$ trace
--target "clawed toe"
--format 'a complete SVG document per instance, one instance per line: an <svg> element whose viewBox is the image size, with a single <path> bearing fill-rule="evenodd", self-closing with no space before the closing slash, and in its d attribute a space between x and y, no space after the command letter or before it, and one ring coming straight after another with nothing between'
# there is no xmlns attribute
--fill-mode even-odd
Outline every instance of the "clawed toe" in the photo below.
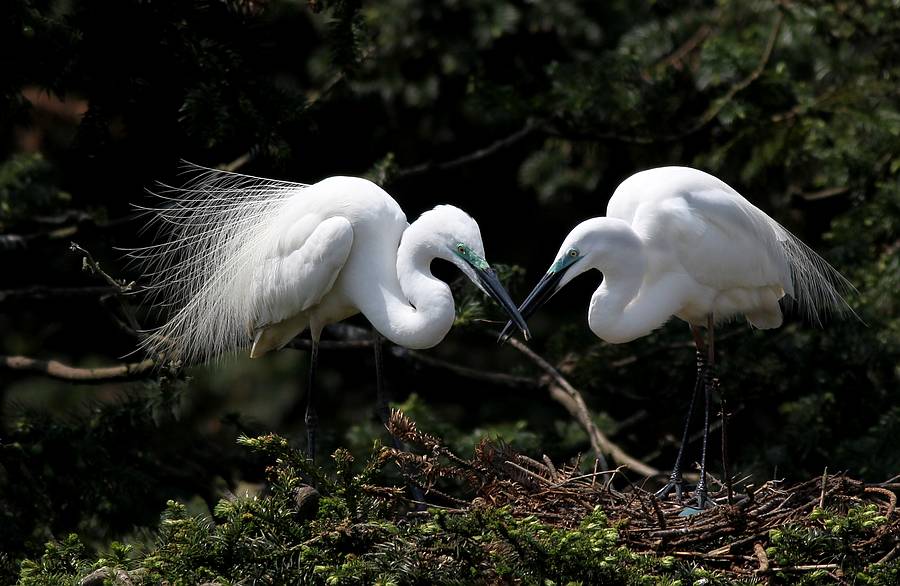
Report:
<svg viewBox="0 0 900 586"><path fill-rule="evenodd" d="M715 504L709 497L706 490L702 488L695 489L694 495L691 501L693 508L700 510L706 510L715 507Z"/></svg>
<svg viewBox="0 0 900 586"><path fill-rule="evenodd" d="M676 495L676 498L679 503L683 502L683 484L681 480L670 480L666 485L656 492L654 494L657 499L664 500L674 491Z"/></svg>

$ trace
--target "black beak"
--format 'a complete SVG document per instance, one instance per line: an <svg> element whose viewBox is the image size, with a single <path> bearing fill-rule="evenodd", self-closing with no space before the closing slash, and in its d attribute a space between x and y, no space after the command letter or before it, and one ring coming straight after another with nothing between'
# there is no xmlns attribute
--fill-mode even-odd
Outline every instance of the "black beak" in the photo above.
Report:
<svg viewBox="0 0 900 586"><path fill-rule="evenodd" d="M529 340L531 336L525 320L516 308L514 303L508 293L500 282L494 270L489 267L485 269L473 267L483 288L503 309L508 314L511 319L507 324L506 328L511 329L514 323L521 330L525 339Z"/></svg>
<svg viewBox="0 0 900 586"><path fill-rule="evenodd" d="M546 273L543 277L536 285L519 308L519 313L526 319L532 315L554 295L558 291L560 282L568 267L558 271ZM505 342L512 334L512 322L508 322L502 331L498 339L499 342Z"/></svg>

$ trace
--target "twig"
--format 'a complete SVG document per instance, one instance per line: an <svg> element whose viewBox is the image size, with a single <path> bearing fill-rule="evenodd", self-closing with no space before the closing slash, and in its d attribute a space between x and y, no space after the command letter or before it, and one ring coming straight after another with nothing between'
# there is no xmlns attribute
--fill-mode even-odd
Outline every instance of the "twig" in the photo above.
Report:
<svg viewBox="0 0 900 586"><path fill-rule="evenodd" d="M556 488L561 487L568 483L590 478L592 481L592 487L597 477L607 475L613 475L621 472L623 467L621 466L614 469L599 471L595 470L591 473L568 478L554 485Z"/></svg>
<svg viewBox="0 0 900 586"><path fill-rule="evenodd" d="M800 197L808 201L813 201L832 197L844 194L850 191L850 187L833 187L811 192L799 192Z"/></svg>
<svg viewBox="0 0 900 586"><path fill-rule="evenodd" d="M415 351L400 347L395 347L395 354L401 357L405 356L429 366L447 370L465 378L484 381L505 386L516 388L528 387L537 388L541 387L541 381L530 377L518 376L467 367L434 357L419 351Z"/></svg>
<svg viewBox="0 0 900 586"><path fill-rule="evenodd" d="M838 564L813 564L811 565L798 565L792 566L772 567L765 573L790 572L799 572L823 570L836 569L840 567Z"/></svg>
<svg viewBox="0 0 900 586"><path fill-rule="evenodd" d="M660 59L649 68L643 72L645 79L650 77L649 70L658 69L662 69L666 67L672 67L677 70L681 70L684 59L704 43L713 31L713 27L705 22L683 43L670 54Z"/></svg>
<svg viewBox="0 0 900 586"><path fill-rule="evenodd" d="M571 385L568 381L558 370L516 338L509 338L508 343L526 356L546 373L555 382L550 387L551 396L565 407L576 419L587 432L593 450L600 461L601 468L609 469L603 454L609 454L616 463L626 466L639 474L646 476L654 476L660 474L658 470L631 456L602 433L595 424L580 392Z"/></svg>
<svg viewBox="0 0 900 586"><path fill-rule="evenodd" d="M90 383L110 382L143 378L153 373L154 362L149 359L140 362L123 364L115 366L88 368L73 367L55 360L43 360L22 356L8 356L0 355L0 365L7 369L40 373L53 378L75 382Z"/></svg>
<svg viewBox="0 0 900 586"><path fill-rule="evenodd" d="M52 287L36 285L18 289L0 290L0 302L57 300L63 298L98 297L116 291L116 289L105 286L65 287Z"/></svg>
<svg viewBox="0 0 900 586"><path fill-rule="evenodd" d="M755 542L753 547L754 551L759 563L759 567L757 571L761 573L767 572L769 568L769 561L765 549L761 543Z"/></svg>
<svg viewBox="0 0 900 586"><path fill-rule="evenodd" d="M541 122L529 119L522 128L511 134L469 154L439 163L429 162L396 171L390 176L392 182L436 170L441 171L451 170L488 157L519 142L530 135L541 126Z"/></svg>
<svg viewBox="0 0 900 586"><path fill-rule="evenodd" d="M550 486L555 486L553 481L531 471L526 468L506 459L504 463L513 467L540 481L541 482Z"/></svg>
<svg viewBox="0 0 900 586"><path fill-rule="evenodd" d="M101 269L100 265L93 257L90 252L80 246L74 242L70 242L70 251L81 253L82 257L82 269L90 271L93 275L98 275L117 291L116 298L118 302L121 313L127 322L127 325L137 337L143 337L142 329L135 316L133 310L124 298L126 294L133 291L135 283L134 281L128 282L123 279L115 279Z"/></svg>
<svg viewBox="0 0 900 586"><path fill-rule="evenodd" d="M540 388L542 385L541 381L531 377L515 376L504 373L481 370L461 365L434 357L422 352L411 350L398 346L392 346L390 350L391 354L399 358L415 361L434 368L446 370L465 378L516 388ZM372 347L373 343L371 339L353 339L351 340L322 340L319 344L320 349L343 350L368 349ZM312 347L310 339L296 338L285 347L308 350Z"/></svg>
<svg viewBox="0 0 900 586"><path fill-rule="evenodd" d="M83 270L87 270L93 274L101 276L106 282L120 293L124 293L131 292L135 284L135 281L129 282L123 280L115 279L101 269L100 265L94 258L91 253L74 242L70 242L70 249L71 251L80 253L83 257L82 266Z"/></svg>
<svg viewBox="0 0 900 586"><path fill-rule="evenodd" d="M875 563L880 564L884 564L892 560L900 550L900 544L898 544L886 554Z"/></svg>
<svg viewBox="0 0 900 586"><path fill-rule="evenodd" d="M879 487L866 487L863 492L870 493L875 493L880 494L888 498L888 508L885 514L885 518L890 518L896 508L897 500L897 495L893 492L885 488Z"/></svg>
<svg viewBox="0 0 900 586"><path fill-rule="evenodd" d="M825 495L828 476L827 471L827 466L826 466L823 473L822 477L821 486L821 492L819 502L818 508L823 509L824 507Z"/></svg>

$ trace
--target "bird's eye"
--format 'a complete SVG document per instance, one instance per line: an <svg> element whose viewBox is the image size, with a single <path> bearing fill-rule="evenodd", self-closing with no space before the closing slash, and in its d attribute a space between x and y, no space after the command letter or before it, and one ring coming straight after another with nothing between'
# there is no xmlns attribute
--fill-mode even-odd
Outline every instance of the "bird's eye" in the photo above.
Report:
<svg viewBox="0 0 900 586"><path fill-rule="evenodd" d="M578 255L578 251L576 249L572 248L573 249L569 249L569 251L567 253L569 257L575 257Z"/></svg>
<svg viewBox="0 0 900 586"><path fill-rule="evenodd" d="M461 244L458 244L457 246L457 250L461 253L465 253L466 249L465 245Z"/></svg>

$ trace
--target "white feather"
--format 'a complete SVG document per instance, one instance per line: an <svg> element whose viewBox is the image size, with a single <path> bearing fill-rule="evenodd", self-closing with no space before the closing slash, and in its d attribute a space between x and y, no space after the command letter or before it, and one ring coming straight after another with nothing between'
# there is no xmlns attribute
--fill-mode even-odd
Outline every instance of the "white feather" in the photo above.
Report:
<svg viewBox="0 0 900 586"><path fill-rule="evenodd" d="M308 186L302 184L255 177L189 165L188 172L192 177L183 188L168 187L155 195L161 202L155 207L140 208L153 216L146 228L157 228L157 244L131 251L130 256L139 263L145 278L149 280L149 301L157 306L174 308L175 312L166 323L146 338L142 345L149 352L176 356L188 362L205 359L248 345L248 326L256 312L254 268L262 266L272 254L271 226L289 201Z"/></svg>

